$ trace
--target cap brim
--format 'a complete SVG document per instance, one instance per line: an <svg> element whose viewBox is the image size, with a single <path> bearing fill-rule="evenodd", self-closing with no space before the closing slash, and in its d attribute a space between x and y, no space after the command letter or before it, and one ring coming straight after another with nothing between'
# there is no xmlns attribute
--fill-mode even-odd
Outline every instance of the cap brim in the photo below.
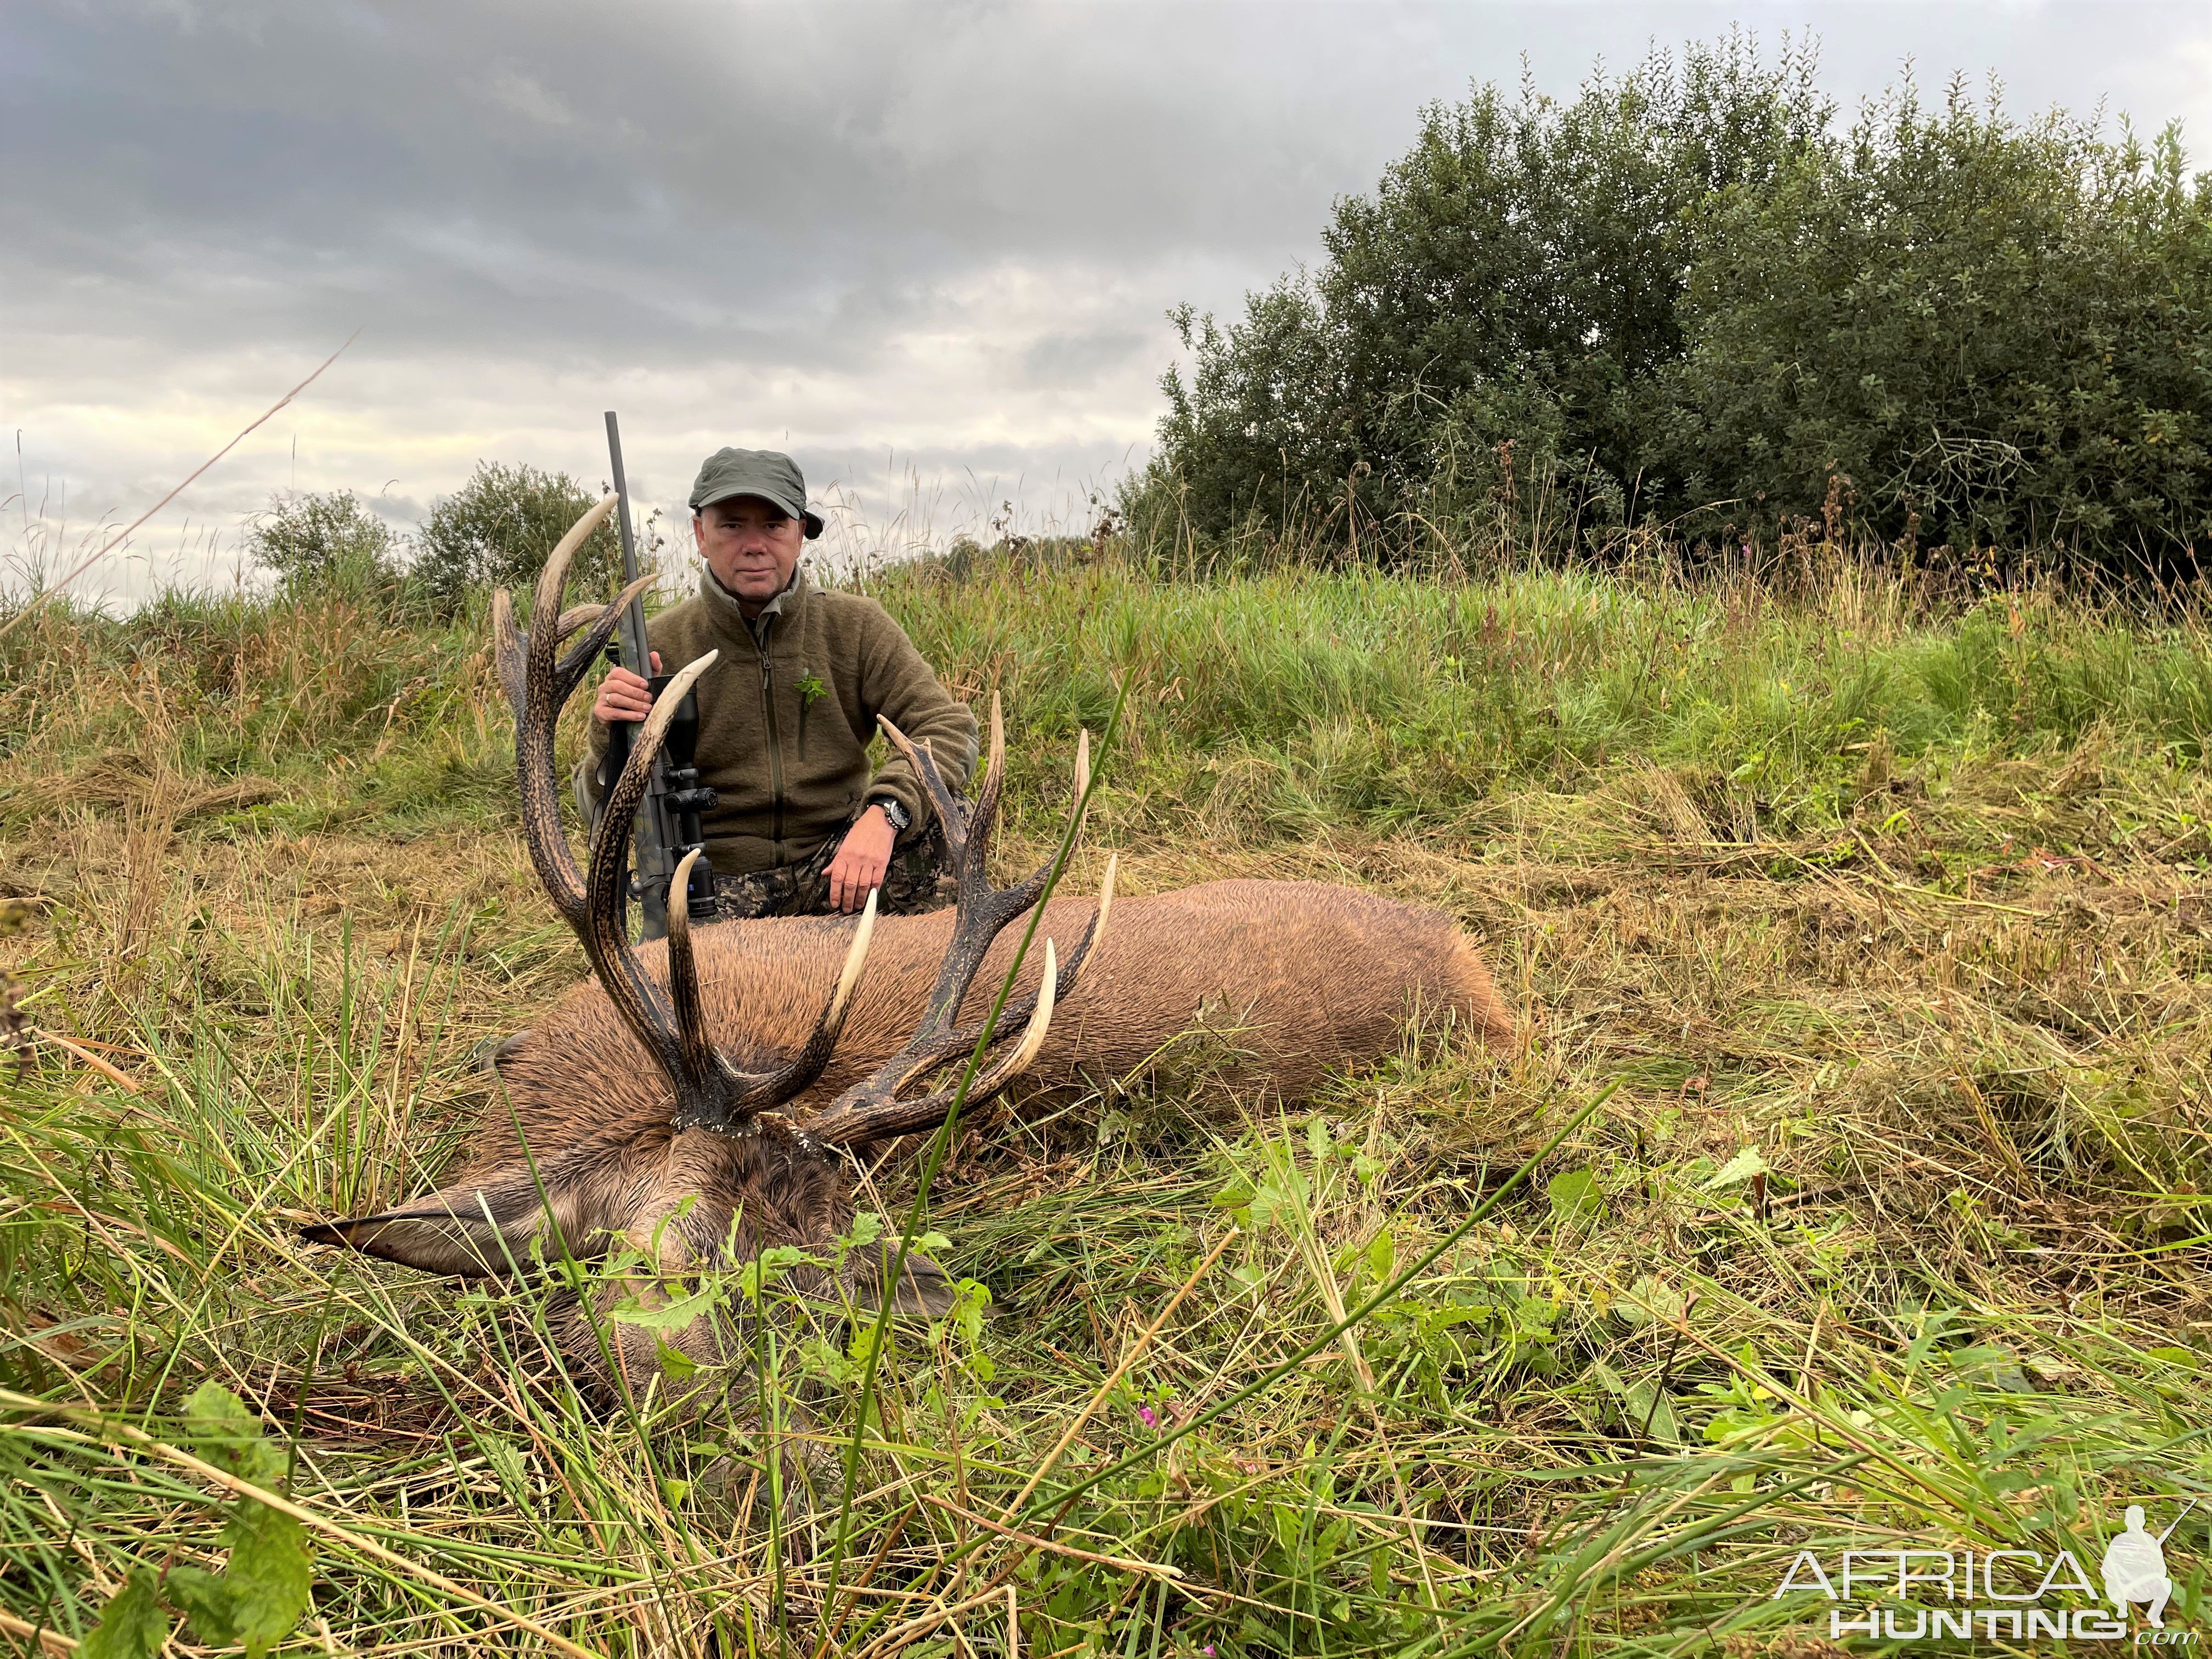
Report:
<svg viewBox="0 0 2212 1659"><path fill-rule="evenodd" d="M805 539L817 539L824 530L824 520L812 510L801 507L795 514L791 503L753 488L740 488L693 503L692 509L696 514L725 501L750 496L769 501L788 515L799 517L804 523Z"/></svg>

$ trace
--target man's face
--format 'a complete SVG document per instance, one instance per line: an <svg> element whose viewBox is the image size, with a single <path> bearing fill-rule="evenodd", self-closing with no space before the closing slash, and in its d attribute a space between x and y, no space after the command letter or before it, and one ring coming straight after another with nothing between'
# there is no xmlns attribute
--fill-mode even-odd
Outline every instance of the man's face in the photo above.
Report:
<svg viewBox="0 0 2212 1659"><path fill-rule="evenodd" d="M695 514L694 528L701 550L714 576L749 609L766 604L790 581L804 545L804 523L760 496L742 495L716 502Z"/></svg>

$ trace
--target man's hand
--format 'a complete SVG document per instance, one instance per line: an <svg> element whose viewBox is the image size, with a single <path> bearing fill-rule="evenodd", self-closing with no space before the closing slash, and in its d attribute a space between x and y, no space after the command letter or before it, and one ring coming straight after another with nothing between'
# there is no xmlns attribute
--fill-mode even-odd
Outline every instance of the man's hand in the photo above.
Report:
<svg viewBox="0 0 2212 1659"><path fill-rule="evenodd" d="M895 832L880 806L870 805L848 832L826 872L830 885L830 901L834 908L849 914L861 910L869 892L881 885L895 842Z"/></svg>
<svg viewBox="0 0 2212 1659"><path fill-rule="evenodd" d="M603 724L642 721L650 711L653 699L647 680L628 669L615 665L601 683L592 709L593 716ZM653 672L657 675L662 671L659 653L650 653Z"/></svg>

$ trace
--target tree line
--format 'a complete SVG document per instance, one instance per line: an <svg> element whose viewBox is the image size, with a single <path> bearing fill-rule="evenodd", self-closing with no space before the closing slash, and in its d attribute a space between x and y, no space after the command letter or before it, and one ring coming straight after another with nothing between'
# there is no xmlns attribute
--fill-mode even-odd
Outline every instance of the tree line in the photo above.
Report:
<svg viewBox="0 0 2212 1659"><path fill-rule="evenodd" d="M1437 532L1542 540L1601 553L1656 527L1680 546L1772 538L1805 523L1923 551L2036 554L2113 574L2193 573L2212 541L2212 174L2190 176L2176 127L2148 142L2061 110L2020 121L1955 80L1931 103L1907 81L1840 123L1808 47L1787 44L1771 63L1742 34L1590 76L1569 100L1488 85L1423 110L1418 137L1370 192L1336 203L1318 264L1248 295L1241 318L1173 313L1189 366L1168 371L1156 455L1122 493L1132 525L1202 538L1318 531L1321 545L1358 543L1389 559Z"/></svg>

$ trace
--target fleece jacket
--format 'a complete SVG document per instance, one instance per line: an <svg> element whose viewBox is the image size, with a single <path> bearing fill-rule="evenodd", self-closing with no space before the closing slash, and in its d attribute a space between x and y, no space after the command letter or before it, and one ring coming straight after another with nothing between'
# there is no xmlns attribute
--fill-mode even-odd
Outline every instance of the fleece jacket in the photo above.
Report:
<svg viewBox="0 0 2212 1659"><path fill-rule="evenodd" d="M696 684L701 725L696 759L702 781L716 791L719 805L702 819L708 855L719 874L741 874L804 861L827 836L842 832L872 799L895 798L918 830L933 812L925 792L905 758L891 751L880 767L872 767L868 751L879 714L887 716L918 748L927 744L951 788L963 788L977 757L977 725L969 709L948 692L896 622L873 599L814 588L802 572L753 619L745 618L735 597L704 570L699 595L647 619L647 641L671 673L714 649L719 659ZM596 808L608 732L595 718L592 722L586 786Z"/></svg>

